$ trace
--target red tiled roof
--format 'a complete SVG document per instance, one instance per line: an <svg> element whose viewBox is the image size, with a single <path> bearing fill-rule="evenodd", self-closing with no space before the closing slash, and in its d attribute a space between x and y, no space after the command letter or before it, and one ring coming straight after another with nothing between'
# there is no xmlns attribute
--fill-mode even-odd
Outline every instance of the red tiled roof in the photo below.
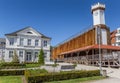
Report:
<svg viewBox="0 0 120 83"><path fill-rule="evenodd" d="M92 46L88 46L76 49L69 51L61 53L62 54L66 54L75 52L87 50L94 49L99 49L99 45L90 45ZM103 49L114 50L118 51L119 50L120 52L120 47L118 46L106 45L100 45L100 48Z"/></svg>

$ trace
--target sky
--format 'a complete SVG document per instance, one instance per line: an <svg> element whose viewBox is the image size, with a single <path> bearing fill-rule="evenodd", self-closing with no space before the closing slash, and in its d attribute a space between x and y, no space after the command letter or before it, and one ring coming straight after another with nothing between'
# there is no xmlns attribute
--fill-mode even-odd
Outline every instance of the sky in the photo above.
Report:
<svg viewBox="0 0 120 83"><path fill-rule="evenodd" d="M93 20L91 12L91 5L93 5L98 2L102 3L106 5L105 16L105 22L108 27L110 27L110 31L112 31L120 27L120 0L0 0L0 38L4 38L5 37L4 34L10 33L26 27L29 26L33 27L34 29L47 36L52 38L51 43L52 46L54 46L68 38L77 33L93 25Z"/></svg>

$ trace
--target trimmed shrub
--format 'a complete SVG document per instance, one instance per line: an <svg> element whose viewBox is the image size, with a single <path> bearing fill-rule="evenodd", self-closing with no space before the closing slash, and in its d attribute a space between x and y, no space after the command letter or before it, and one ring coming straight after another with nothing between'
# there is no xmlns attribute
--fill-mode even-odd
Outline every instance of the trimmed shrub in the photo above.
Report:
<svg viewBox="0 0 120 83"><path fill-rule="evenodd" d="M2 63L0 66L1 69L12 69L23 68L27 65L26 64L20 63Z"/></svg>
<svg viewBox="0 0 120 83"><path fill-rule="evenodd" d="M1 70L0 72L0 76L4 76L15 75L24 75L24 70Z"/></svg>
<svg viewBox="0 0 120 83"><path fill-rule="evenodd" d="M25 71L25 76L28 83L38 83L45 82L54 81L65 80L79 78L87 77L98 76L100 75L100 71L98 70L86 71L80 70L82 71L73 71L67 72L53 73L44 73L39 75L39 74L34 76L29 74L31 73L29 71Z"/></svg>

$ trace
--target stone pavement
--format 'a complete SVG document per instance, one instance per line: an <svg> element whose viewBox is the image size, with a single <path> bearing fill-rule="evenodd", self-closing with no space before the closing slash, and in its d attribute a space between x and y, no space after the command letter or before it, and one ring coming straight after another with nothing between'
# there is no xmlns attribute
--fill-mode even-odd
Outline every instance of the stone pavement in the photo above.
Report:
<svg viewBox="0 0 120 83"><path fill-rule="evenodd" d="M120 69L112 68L108 68L102 67L102 69L107 71L107 76L120 79ZM76 68L76 70L82 70L80 69L87 70L92 70L99 69L99 67L89 66L79 64Z"/></svg>
<svg viewBox="0 0 120 83"><path fill-rule="evenodd" d="M109 76L109 78L101 80L93 81L87 83L120 83L120 67L119 69L113 68L108 68L102 67L102 69L107 71L107 76ZM99 69L99 67L91 66L84 65L78 64L76 68L74 69L77 70L94 70ZM60 63L60 65L65 64L70 64L68 63Z"/></svg>
<svg viewBox="0 0 120 83"><path fill-rule="evenodd" d="M106 79L94 81L88 82L89 83L120 83L120 79L116 78L112 78L112 77Z"/></svg>

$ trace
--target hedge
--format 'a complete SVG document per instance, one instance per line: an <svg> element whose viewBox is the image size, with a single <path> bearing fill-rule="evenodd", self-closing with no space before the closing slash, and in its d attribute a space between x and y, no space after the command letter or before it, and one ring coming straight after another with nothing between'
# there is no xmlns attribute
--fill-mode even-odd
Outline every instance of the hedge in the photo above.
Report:
<svg viewBox="0 0 120 83"><path fill-rule="evenodd" d="M14 69L12 68L16 69L19 68L23 68L27 65L23 63L1 63L0 65L0 69Z"/></svg>
<svg viewBox="0 0 120 83"><path fill-rule="evenodd" d="M67 72L53 73L43 74L32 76L30 75L29 71L25 71L25 76L28 83L39 83L52 81L56 81L65 80L79 78L87 77L98 76L100 75L100 71L98 70L87 71L83 70L85 71L82 70L81 71L77 71Z"/></svg>
<svg viewBox="0 0 120 83"><path fill-rule="evenodd" d="M0 76L4 76L15 75L24 75L24 71L26 70L1 70L0 72Z"/></svg>

